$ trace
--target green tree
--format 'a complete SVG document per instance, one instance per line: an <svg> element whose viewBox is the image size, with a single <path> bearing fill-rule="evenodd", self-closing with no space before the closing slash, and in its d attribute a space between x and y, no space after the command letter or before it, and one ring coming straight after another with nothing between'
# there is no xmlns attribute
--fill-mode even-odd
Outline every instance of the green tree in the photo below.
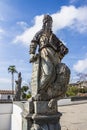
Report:
<svg viewBox="0 0 87 130"><path fill-rule="evenodd" d="M31 92L29 91L29 87L25 85L25 87L24 85L21 89L22 95L22 99L29 99L31 96Z"/></svg>
<svg viewBox="0 0 87 130"><path fill-rule="evenodd" d="M12 90L14 96L14 73L18 73L17 72L15 65L10 65L8 68L8 72L12 74Z"/></svg>
<svg viewBox="0 0 87 130"><path fill-rule="evenodd" d="M66 91L66 96L76 96L78 92L78 88L75 86L68 86L67 93Z"/></svg>

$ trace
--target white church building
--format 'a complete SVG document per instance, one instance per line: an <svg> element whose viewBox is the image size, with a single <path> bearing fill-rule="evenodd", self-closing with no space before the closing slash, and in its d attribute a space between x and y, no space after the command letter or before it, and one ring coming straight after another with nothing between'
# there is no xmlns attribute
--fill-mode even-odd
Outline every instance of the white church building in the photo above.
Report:
<svg viewBox="0 0 87 130"><path fill-rule="evenodd" d="M15 93L11 90L0 90L0 100L4 100L8 99L6 100L12 99L12 98L14 94Z"/></svg>

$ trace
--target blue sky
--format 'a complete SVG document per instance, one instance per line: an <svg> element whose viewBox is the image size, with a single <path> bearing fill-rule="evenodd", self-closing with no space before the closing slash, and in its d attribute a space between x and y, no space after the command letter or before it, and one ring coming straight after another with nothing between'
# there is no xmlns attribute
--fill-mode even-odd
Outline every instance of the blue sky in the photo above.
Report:
<svg viewBox="0 0 87 130"><path fill-rule="evenodd" d="M0 89L11 89L11 75L12 74L8 73L8 69L9 65L15 65L17 70L22 73L22 83L27 85L31 78L32 66L29 62L29 45L31 40L36 32L40 30L42 26L42 21L44 13L45 14L49 14L52 16L53 20L53 31L64 43L69 49L69 53L64 57L65 58L61 61L67 64L71 70L71 80L72 82L77 80L76 73L87 73L87 1L85 0L42 0L44 1L38 0L0 0ZM17 74L15 74L15 79L17 79Z"/></svg>

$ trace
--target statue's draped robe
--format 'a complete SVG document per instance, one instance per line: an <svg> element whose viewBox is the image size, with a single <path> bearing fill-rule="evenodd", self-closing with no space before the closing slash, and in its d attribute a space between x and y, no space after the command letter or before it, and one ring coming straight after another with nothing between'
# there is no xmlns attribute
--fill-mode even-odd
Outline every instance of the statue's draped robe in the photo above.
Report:
<svg viewBox="0 0 87 130"><path fill-rule="evenodd" d="M40 53L41 57L41 71L40 86L41 88L46 87L52 83L55 78L56 74L55 76L56 73L56 69L55 71L56 68L56 65L60 62L59 55L59 53L53 50L54 49L50 47L46 47L42 49ZM40 43L42 44L46 44L47 43L52 44L53 40L52 42L52 34L49 38L48 40L48 36L47 38L45 34L43 34L40 39Z"/></svg>
<svg viewBox="0 0 87 130"><path fill-rule="evenodd" d="M68 50L60 40L52 33L51 34L49 37L42 31L41 31L37 33L33 39L30 46L30 54L35 54L35 52L38 44L39 46L39 57L38 61L39 60L38 64L39 72L37 78L38 78L37 82L38 80L38 91L39 93L43 93L47 92L49 96L50 96L54 95L52 93L54 87L55 89L54 91L56 91L56 87L58 87L58 76L57 72L58 70L58 66L61 61L61 60L63 57L68 51Z"/></svg>

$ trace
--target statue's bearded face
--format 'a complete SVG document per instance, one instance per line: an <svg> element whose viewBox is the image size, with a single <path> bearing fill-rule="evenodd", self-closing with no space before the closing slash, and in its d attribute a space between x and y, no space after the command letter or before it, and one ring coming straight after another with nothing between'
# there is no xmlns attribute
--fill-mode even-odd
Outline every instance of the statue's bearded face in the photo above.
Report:
<svg viewBox="0 0 87 130"><path fill-rule="evenodd" d="M47 30L51 30L52 28L52 21L48 21L45 23L45 28L46 26Z"/></svg>
<svg viewBox="0 0 87 130"><path fill-rule="evenodd" d="M48 33L50 33L51 30L52 32L52 21L48 20L50 21L47 21L45 22L43 28L44 26L44 31Z"/></svg>

